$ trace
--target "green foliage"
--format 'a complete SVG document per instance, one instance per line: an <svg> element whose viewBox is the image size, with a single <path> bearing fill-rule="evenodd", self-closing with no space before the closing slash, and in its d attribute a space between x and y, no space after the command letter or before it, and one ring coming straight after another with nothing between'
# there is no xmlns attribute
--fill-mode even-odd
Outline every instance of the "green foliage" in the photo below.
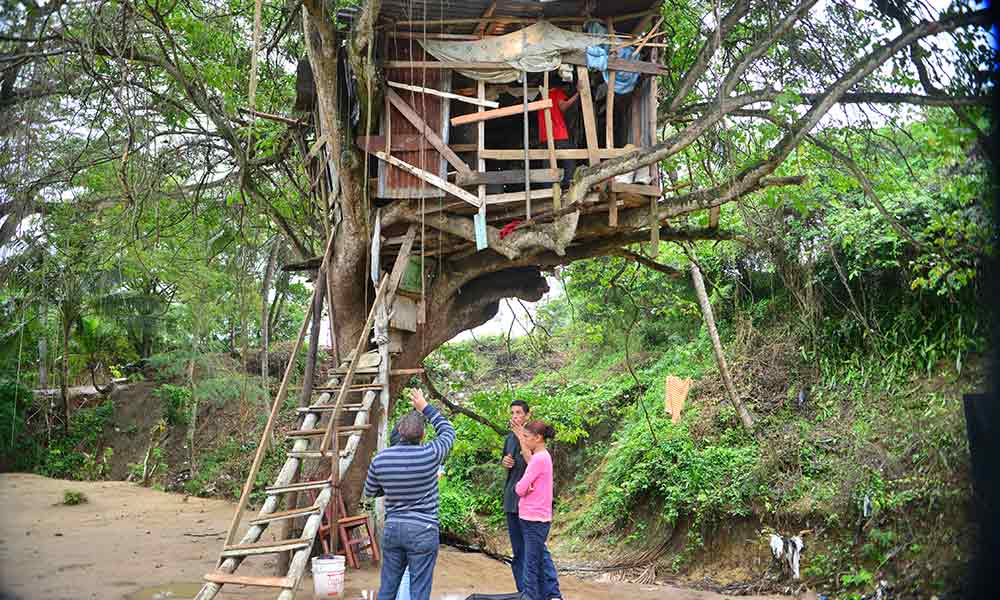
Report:
<svg viewBox="0 0 1000 600"><path fill-rule="evenodd" d="M159 399L162 405L164 417L169 425L174 426L187 425L190 419L190 413L191 391L189 387L170 384L162 384L153 391L153 395Z"/></svg>
<svg viewBox="0 0 1000 600"><path fill-rule="evenodd" d="M86 503L88 502L88 498L83 492L71 490L65 490L63 496L62 504L68 506L74 506Z"/></svg>
<svg viewBox="0 0 1000 600"><path fill-rule="evenodd" d="M87 479L93 476L102 477L107 473L106 465L110 455L105 453L101 447L105 430L113 422L115 407L113 400L109 399L95 406L83 408L72 414L69 435L58 434L53 436L46 450L35 467L36 471L49 477L64 479ZM97 455L102 455L103 467L94 462Z"/></svg>
<svg viewBox="0 0 1000 600"><path fill-rule="evenodd" d="M26 417L31 404L32 392L12 379L0 378L0 462L5 468L13 471L28 470L36 463L42 451L37 440L31 436L26 425Z"/></svg>
<svg viewBox="0 0 1000 600"><path fill-rule="evenodd" d="M471 528L471 519L475 503L472 493L468 487L460 481L453 480L448 476L441 480L439 487L439 517L442 530L459 535L467 533Z"/></svg>

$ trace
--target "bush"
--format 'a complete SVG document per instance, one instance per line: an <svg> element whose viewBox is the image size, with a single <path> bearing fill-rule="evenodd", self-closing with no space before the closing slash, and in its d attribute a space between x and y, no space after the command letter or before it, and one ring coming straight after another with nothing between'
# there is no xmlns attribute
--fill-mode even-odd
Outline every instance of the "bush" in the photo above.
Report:
<svg viewBox="0 0 1000 600"><path fill-rule="evenodd" d="M74 506L89 502L87 496L82 492L71 490L65 490L62 504L68 506Z"/></svg>
<svg viewBox="0 0 1000 600"><path fill-rule="evenodd" d="M162 385L153 391L153 395L160 400L163 410L163 414L168 425L175 426L181 426L189 424L189 417L190 403L192 398L190 387L181 386L167 383Z"/></svg>
<svg viewBox="0 0 1000 600"><path fill-rule="evenodd" d="M97 470L93 457L98 455L104 430L113 422L115 406L113 400L109 399L93 407L84 408L71 415L69 434L53 436L47 451L41 456L40 463L34 469L41 474L49 477L67 479L87 479L94 475L96 469L102 477L105 471ZM88 461L94 466L88 469ZM104 454L105 460L110 456Z"/></svg>

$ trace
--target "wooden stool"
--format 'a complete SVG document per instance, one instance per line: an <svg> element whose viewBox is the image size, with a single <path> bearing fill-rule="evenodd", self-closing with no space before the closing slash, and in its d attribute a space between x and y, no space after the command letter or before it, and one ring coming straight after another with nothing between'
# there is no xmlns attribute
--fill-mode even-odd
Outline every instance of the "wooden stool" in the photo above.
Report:
<svg viewBox="0 0 1000 600"><path fill-rule="evenodd" d="M342 495L339 494L337 526L340 544L346 557L346 562L355 569L359 569L358 551L366 548L370 548L374 564L380 561L379 548L373 532L369 517L366 515L348 516ZM318 534L325 553L330 553L330 524L332 520L332 501L324 512L323 519ZM358 538L352 538L351 533L362 528L365 529Z"/></svg>

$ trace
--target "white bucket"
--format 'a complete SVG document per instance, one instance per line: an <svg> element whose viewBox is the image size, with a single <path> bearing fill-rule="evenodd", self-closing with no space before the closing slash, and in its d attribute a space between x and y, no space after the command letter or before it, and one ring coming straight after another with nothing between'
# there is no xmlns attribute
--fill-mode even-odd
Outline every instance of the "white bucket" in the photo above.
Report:
<svg viewBox="0 0 1000 600"><path fill-rule="evenodd" d="M330 558L317 557L312 559L312 568L314 587L314 598L338 598L342 596L344 588L345 562L345 556L337 555Z"/></svg>

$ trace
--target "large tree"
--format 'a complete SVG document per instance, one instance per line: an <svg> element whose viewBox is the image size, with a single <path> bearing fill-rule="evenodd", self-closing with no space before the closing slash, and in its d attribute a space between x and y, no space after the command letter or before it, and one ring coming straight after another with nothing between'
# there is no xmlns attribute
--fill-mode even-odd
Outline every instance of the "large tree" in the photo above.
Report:
<svg viewBox="0 0 1000 600"><path fill-rule="evenodd" d="M32 237L27 219L74 200L85 210L99 210L111 204L139 211L150 201L188 202L194 212L204 202L236 202L268 218L300 260L319 255L330 231L334 231L329 277L338 347L353 348L373 294L367 277L374 204L366 187L365 158L352 142L373 119L351 120L338 92L338 53L346 53L363 106L379 106L380 88L376 26L382 2L370 0L353 11L349 30L328 4L313 0L264 7L260 52L262 64L255 105L262 110L287 113L292 101L290 64L306 53L315 81L318 119L259 120L248 116L247 77L251 69L253 4L248 2L137 3L125 0L80 5L57 1L40 4L7 1L0 36L0 120L3 124L0 244ZM426 321L407 339L394 367L415 367L440 344L494 316L503 297L537 301L548 290L543 271L577 260L622 252L622 248L649 238L651 226L659 229L659 240L727 239L724 229L695 226L707 209L745 203L764 187L803 184L789 160L803 143L824 143L836 151L836 140L823 140L823 122L857 125L891 121L913 105L951 106L974 127L993 60L983 29L988 13L959 3L942 12L921 3L882 0L867 9L845 2L735 0L724 2L674 2L661 8L671 35L662 38L661 60L672 75L661 78L656 142L653 147L577 171L561 210L501 238L497 229L487 228L489 249L446 257L426 290ZM654 219L648 207L623 209L614 228L608 225L606 202L591 202L589 192L602 180L658 162L676 189L659 200ZM382 209L382 230L414 224L472 243L473 218L445 212L422 215L418 201L399 200ZM327 139L337 180L318 196L308 188L315 175L303 171L310 126ZM103 168L109 195L72 194L84 173Z"/></svg>

